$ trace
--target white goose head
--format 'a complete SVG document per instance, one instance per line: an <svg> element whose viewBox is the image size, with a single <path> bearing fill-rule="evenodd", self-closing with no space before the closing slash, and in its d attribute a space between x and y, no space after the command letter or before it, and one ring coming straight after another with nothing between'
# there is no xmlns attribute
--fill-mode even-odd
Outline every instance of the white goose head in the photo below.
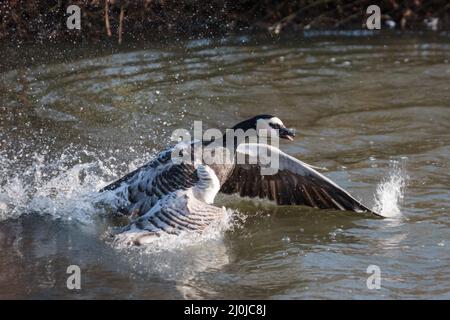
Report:
<svg viewBox="0 0 450 320"><path fill-rule="evenodd" d="M278 137L292 141L295 136L295 130L287 128L279 118L271 115L264 114L262 115L258 115L254 117L239 123L233 127L234 130L241 129L245 131L252 129L256 130L258 135L263 135L269 137Z"/></svg>

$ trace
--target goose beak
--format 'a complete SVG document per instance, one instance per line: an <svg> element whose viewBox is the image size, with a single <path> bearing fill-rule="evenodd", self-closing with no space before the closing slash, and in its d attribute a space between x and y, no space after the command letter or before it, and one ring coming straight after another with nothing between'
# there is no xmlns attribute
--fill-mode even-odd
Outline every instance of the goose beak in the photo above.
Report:
<svg viewBox="0 0 450 320"><path fill-rule="evenodd" d="M292 138L295 137L296 134L294 129L285 128L281 128L280 130L279 128L279 134L280 138L287 139L291 141L295 140Z"/></svg>

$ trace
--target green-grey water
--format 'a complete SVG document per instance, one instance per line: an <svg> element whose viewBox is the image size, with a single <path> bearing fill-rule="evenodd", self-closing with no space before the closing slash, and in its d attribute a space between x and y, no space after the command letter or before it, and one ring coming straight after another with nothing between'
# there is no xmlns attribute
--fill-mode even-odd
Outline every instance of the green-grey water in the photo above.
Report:
<svg viewBox="0 0 450 320"><path fill-rule="evenodd" d="M312 37L275 40L246 37L175 41L170 44L148 43L113 51L91 44L46 47L1 45L3 67L0 71L0 298L136 298L140 299L227 298L296 299L313 298L359 299L402 298L450 298L449 216L450 192L450 42L447 36L392 35L384 37ZM95 204L96 190L147 161L158 151L170 144L170 134L177 128L192 128L193 120L203 120L205 127L225 128L261 112L277 115L286 125L298 129L295 142L282 142L281 149L305 162L328 169L325 174L372 207L376 206L392 217L380 220L363 217L355 213L317 210L303 207L277 207L267 202L220 196L217 203L235 210L229 226L210 237L188 241L174 240L156 247L129 249L117 248L107 239L109 228L124 222L111 219ZM68 265L80 265L82 290L69 290L66 286ZM366 282L368 265L377 265L381 272L381 289L368 289Z"/></svg>

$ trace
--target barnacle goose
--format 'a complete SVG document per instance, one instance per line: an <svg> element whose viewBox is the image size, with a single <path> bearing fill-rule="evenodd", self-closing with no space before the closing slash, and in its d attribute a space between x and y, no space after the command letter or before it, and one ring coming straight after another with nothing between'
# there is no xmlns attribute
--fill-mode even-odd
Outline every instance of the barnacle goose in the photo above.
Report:
<svg viewBox="0 0 450 320"><path fill-rule="evenodd" d="M228 147L229 133L241 129L245 132L251 129L255 130L255 134L292 140L295 135L294 131L285 127L280 118L269 115L259 115L235 125L231 131L227 130L218 141L197 141L189 143L182 143L161 152L150 162L103 188L101 192L110 191L114 193L120 212L130 216L130 224L120 229L117 233L125 233L130 244L140 245L148 242L164 233L177 235L185 231L201 232L209 225L225 214L225 209L213 205L217 192L269 199L280 205L304 205L322 209L350 210L378 215L362 204L346 191L318 172L311 166L295 158L268 144L252 143L234 136L233 147ZM218 152L230 155L231 161L219 163L207 160L204 152L202 159L194 158L196 148L209 152L210 156ZM261 170L269 163L268 155L278 157L278 170L275 174L263 175ZM235 160L242 156L246 161L242 164ZM181 160L180 155L186 156L189 161Z"/></svg>

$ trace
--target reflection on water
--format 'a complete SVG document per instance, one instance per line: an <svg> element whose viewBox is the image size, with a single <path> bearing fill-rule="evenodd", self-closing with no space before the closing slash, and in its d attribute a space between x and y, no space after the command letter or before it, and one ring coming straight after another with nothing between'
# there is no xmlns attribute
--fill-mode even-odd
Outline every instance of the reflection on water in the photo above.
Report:
<svg viewBox="0 0 450 320"><path fill-rule="evenodd" d="M0 73L0 297L59 298L332 298L449 298L449 198L450 114L449 110L450 48L447 37L390 36L386 37L315 37L273 40L245 37L175 42L171 44L145 44L115 52L86 44L79 48L28 48L28 57L14 58L5 47L1 49L10 65ZM328 168L326 175L372 206L394 217L382 220L367 219L354 213L322 211L301 207L277 207L267 202L220 196L217 202L235 210L231 226L212 237L182 242L169 240L157 248L116 248L107 237L112 228L125 222L108 216L106 208L98 208L96 191L110 181L142 164L168 144L172 129L192 127L194 120L203 120L206 126L224 128L259 113L277 114L288 126L297 128L298 136L295 142L281 145L283 150L313 165ZM82 290L76 293L66 289L66 267L72 264L80 265L82 272ZM366 286L366 269L371 263L380 266L382 275L381 290L369 290ZM55 59L47 58L51 49Z"/></svg>

